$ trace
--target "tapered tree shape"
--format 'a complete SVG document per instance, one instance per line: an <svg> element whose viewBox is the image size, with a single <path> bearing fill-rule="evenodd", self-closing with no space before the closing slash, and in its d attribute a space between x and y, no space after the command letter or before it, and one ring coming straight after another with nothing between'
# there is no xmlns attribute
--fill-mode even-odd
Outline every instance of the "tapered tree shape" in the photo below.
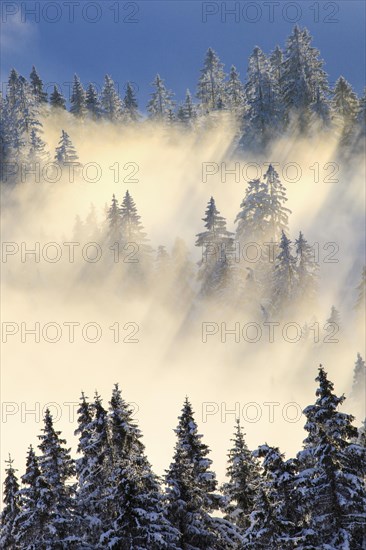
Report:
<svg viewBox="0 0 366 550"><path fill-rule="evenodd" d="M361 353L357 353L357 358L354 367L352 388L351 392L351 396L354 400L358 402L360 406L365 407L366 393L366 369L365 362L360 354Z"/></svg>
<svg viewBox="0 0 366 550"><path fill-rule="evenodd" d="M72 163L79 167L80 165L78 156L75 148L67 132L66 133L63 129L62 132L58 147L56 147L55 154L55 160L58 164L62 165L66 165Z"/></svg>
<svg viewBox="0 0 366 550"><path fill-rule="evenodd" d="M106 74L104 85L101 96L101 101L103 116L112 122L117 122L121 120L123 113L123 108L122 101L117 92L115 86L114 82L110 76Z"/></svg>
<svg viewBox="0 0 366 550"><path fill-rule="evenodd" d="M200 268L198 278L201 283L201 294L203 297L212 295L214 293L223 292L229 279L230 263L230 255L233 251L233 233L226 230L226 219L222 217L216 207L215 201L212 196L208 203L204 219L206 231L197 234L196 246L201 248L202 252L202 258L199 263Z"/></svg>
<svg viewBox="0 0 366 550"><path fill-rule="evenodd" d="M278 174L271 164L270 164L267 171L264 176L270 198L269 205L269 210L267 213L270 229L269 237L276 243L281 238L284 231L288 231L288 221L291 210L285 206L287 201L286 190L279 178Z"/></svg>
<svg viewBox="0 0 366 550"><path fill-rule="evenodd" d="M86 94L86 99L85 103L87 112L90 118L94 120L98 120L101 116L102 112L102 108L101 105L96 88L91 82L87 87Z"/></svg>
<svg viewBox="0 0 366 550"><path fill-rule="evenodd" d="M195 105L193 103L191 93L187 88L185 100L178 110L177 119L183 124L188 127L192 127L197 117L197 113Z"/></svg>
<svg viewBox="0 0 366 550"><path fill-rule="evenodd" d="M328 101L327 97L329 90L326 74L322 68L324 63L320 57L319 51L311 45L312 38L309 32L306 28L302 29L296 25L293 30L287 41L282 69L282 74L280 82L287 119L289 120L292 114L296 115L298 122L300 131L307 131L311 119L312 107L317 102L317 111L325 111Z"/></svg>
<svg viewBox="0 0 366 550"><path fill-rule="evenodd" d="M311 313L315 303L317 286L317 278L319 267L318 263L315 260L315 255L313 249L304 238L302 232L300 231L298 239L295 240L296 256L296 265L297 281L296 298L302 307L310 308Z"/></svg>
<svg viewBox="0 0 366 550"><path fill-rule="evenodd" d="M107 221L108 225L107 234L108 240L112 246L115 242L120 243L122 239L122 223L118 201L113 193L111 204L107 214Z"/></svg>
<svg viewBox="0 0 366 550"><path fill-rule="evenodd" d="M85 91L78 76L75 73L74 77L71 97L70 100L70 112L77 117L81 119L85 118L86 112L86 96Z"/></svg>
<svg viewBox="0 0 366 550"><path fill-rule="evenodd" d="M6 461L7 467L5 471L4 490L4 496L3 501L5 505L0 516L0 545L3 550L12 550L16 548L16 536L15 525L21 511L21 506L19 490L19 484L15 469L13 467L13 461L9 455L9 459Z"/></svg>
<svg viewBox="0 0 366 550"><path fill-rule="evenodd" d="M141 118L141 114L139 113L137 100L132 84L128 81L126 88L126 90L123 102L124 110L124 120L128 122L128 123L135 122L139 121Z"/></svg>
<svg viewBox="0 0 366 550"><path fill-rule="evenodd" d="M50 99L50 104L52 107L61 109L65 110L66 108L66 101L64 97L61 92L60 93L56 86L55 85L52 94L51 92Z"/></svg>
<svg viewBox="0 0 366 550"><path fill-rule="evenodd" d="M33 65L30 75L30 82L32 91L35 98L38 103L41 104L47 103L47 94L44 90L43 82L39 76L37 72L35 67Z"/></svg>
<svg viewBox="0 0 366 550"><path fill-rule="evenodd" d="M209 514L218 508L219 498L215 491L217 484L215 476L211 469L211 461L208 457L209 451L208 447L201 441L202 437L198 432L191 405L186 397L176 432L177 438L173 460L165 477L166 491L165 495L167 516L171 523L179 532L179 547L194 550L198 550L202 548L233 548L235 543L235 537L238 537L237 532L224 521L213 517Z"/></svg>
<svg viewBox="0 0 366 550"><path fill-rule="evenodd" d="M237 420L236 429L233 441L233 446L230 450L228 456L228 461L227 476L230 480L222 486L222 491L225 497L224 511L228 520L237 525L240 529L245 530L249 525L250 515L253 510L256 493L258 489L260 472L258 463L249 450L246 444L239 420Z"/></svg>
<svg viewBox="0 0 366 550"><path fill-rule="evenodd" d="M223 65L216 53L211 47L207 51L204 61L204 65L201 71L201 75L198 83L197 94L197 98L200 99L202 112L206 112L218 109L219 99L223 100L225 92L225 74L223 69Z"/></svg>
<svg viewBox="0 0 366 550"><path fill-rule="evenodd" d="M235 66L231 66L229 77L225 87L225 101L228 107L234 114L238 115L242 113L245 107L245 100L244 87L240 79L240 76Z"/></svg>
<svg viewBox="0 0 366 550"><path fill-rule="evenodd" d="M305 426L308 435L304 442L304 449L297 455L300 471L297 482L302 498L302 507L303 527L302 538L303 548L311 548L311 544L323 548L349 548L361 550L365 541L365 524L364 511L366 507L365 479L361 474L363 450L355 443L358 433L352 423L354 419L352 415L339 412L338 408L345 400L344 396L338 397L333 392L334 386L321 366L317 378L318 386L316 393L316 403L305 408L304 413L307 420Z"/></svg>
<svg viewBox="0 0 366 550"><path fill-rule="evenodd" d="M333 120L336 126L338 132L341 145L346 145L350 143L354 133L359 109L359 102L357 96L351 86L343 76L340 76L335 85L333 93L332 104Z"/></svg>
<svg viewBox="0 0 366 550"><path fill-rule="evenodd" d="M70 449L65 448L66 441L60 437L61 432L55 430L53 426L53 420L48 408L45 413L44 422L43 434L39 436L40 441L39 448L42 454L39 459L40 469L45 482L48 486L52 497L48 511L52 517L52 523L49 528L53 533L54 540L66 545L73 539L73 496L75 492L75 486L69 483L75 474L75 466L73 461L70 456Z"/></svg>
<svg viewBox="0 0 366 550"><path fill-rule="evenodd" d="M151 95L151 98L148 104L147 109L150 119L160 122L168 122L171 117L171 114L174 108L174 104L172 99L173 95L171 91L166 88L164 84L164 80L157 74L152 84L154 91Z"/></svg>
<svg viewBox="0 0 366 550"><path fill-rule="evenodd" d="M14 530L16 534L16 548L21 548L25 550L34 550L37 548L44 548L51 547L57 540L54 523L55 515L53 507L54 501L53 489L50 483L46 481L45 476L42 475L39 462L31 445L27 454L26 471L22 478L22 488L20 492L22 503L22 510L15 523Z"/></svg>
<svg viewBox="0 0 366 550"><path fill-rule="evenodd" d="M100 396L96 394L92 406L88 402L83 393L78 411L78 427L75 434L79 436L78 452L81 456L76 461L76 473L78 481L77 506L79 528L87 548L99 548L100 539L104 532L110 528L112 519L111 512L112 504L110 500L111 482L110 478L112 464L109 431L107 413L102 404Z"/></svg>
<svg viewBox="0 0 366 550"><path fill-rule="evenodd" d="M279 134L281 125L279 95L275 80L272 74L268 60L262 51L259 47L255 47L249 59L247 82L245 88L246 109L244 113L243 122L243 135L241 139L241 146L245 149L260 150L261 153L273 139Z"/></svg>
<svg viewBox="0 0 366 550"><path fill-rule="evenodd" d="M140 220L135 203L128 190L127 191L121 204L120 211L121 220L122 244L125 250L131 251L131 247L134 251L134 262L129 265L136 277L136 282L139 277L147 275L146 270L149 270L152 259L152 254L153 250L148 243L147 235L145 232Z"/></svg>
<svg viewBox="0 0 366 550"><path fill-rule="evenodd" d="M145 454L144 446L141 440L141 433L133 419L133 412L122 397L120 389L116 383L113 391L109 411L110 433L110 440L113 466L110 477L111 488L109 498L112 505L111 515L113 519L110 529L105 531L101 538L101 542L110 548L121 550L133 548L148 548L152 550L177 549L177 541L178 531L172 527L164 515L162 497L157 477L153 473Z"/></svg>
<svg viewBox="0 0 366 550"><path fill-rule="evenodd" d="M295 294L297 281L296 264L296 259L292 254L290 238L289 240L283 231L279 247L280 251L276 259L273 277L272 300L272 305L273 311L279 314L283 314L291 308Z"/></svg>

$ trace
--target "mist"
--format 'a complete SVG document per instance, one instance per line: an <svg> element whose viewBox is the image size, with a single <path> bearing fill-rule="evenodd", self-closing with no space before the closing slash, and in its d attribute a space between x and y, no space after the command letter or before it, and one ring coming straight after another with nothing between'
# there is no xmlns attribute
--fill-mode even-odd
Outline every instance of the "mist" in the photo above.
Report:
<svg viewBox="0 0 366 550"><path fill-rule="evenodd" d="M2 251L2 320L3 324L2 383L2 462L10 451L17 468L23 472L28 444L36 444L42 425L42 412L49 403L58 427L76 455L76 406L82 390L91 400L97 389L106 407L115 381L119 383L125 399L133 404L150 461L160 476L172 458L175 437L173 432L185 395L190 397L204 441L210 446L219 481L225 478L226 456L237 415L241 417L249 449L264 443L279 445L288 458L300 448L304 438L302 409L315 400L315 378L319 364L323 364L335 386L336 393L350 395L356 352L364 356L364 322L353 310L364 259L364 165L359 154L346 158L340 151L336 134L319 130L311 138L295 138L291 130L262 158L237 153L237 129L229 117L215 115L209 124L193 132L148 123L124 128L104 122L78 121L71 114L50 112L43 119L44 139L53 152L63 128L70 135L84 167L90 163L86 178L77 174L73 183L66 173L56 182L30 180L12 187L2 186L2 242L15 245ZM313 321L319 323L320 339L292 342L282 336L283 325L290 322L311 323L311 316L300 311L279 321L273 342L269 342L268 329L240 303L207 303L198 299L197 266L203 251L194 246L196 234L203 230L203 217L208 200L212 195L231 232L249 180L263 175L269 163L273 163L286 190L290 209L289 236L293 242L301 229L309 243L319 243L319 289ZM189 251L192 273L190 294L178 300L170 278L161 273L134 292L124 285L126 274L124 262L113 263L113 253L103 241L106 213L114 193L120 201L128 189L135 202L153 250L162 244L170 253L177 238L183 239ZM84 222L91 214L97 231L75 247L75 261L71 262L67 243L73 242L76 215ZM334 304L340 312L342 323L336 342L325 343L323 326ZM103 254L99 262L87 261L83 255L83 247L90 242L99 243ZM347 399L343 409L355 415L358 426L365 415L364 404ZM260 324L262 332L259 341L242 337L243 325L253 322ZM30 254L22 257L22 242L30 250L39 245L39 262ZM58 328L50 327L45 339L41 329L48 323L58 323L61 337L52 343ZM47 243L57 243L62 254L58 262L49 261L56 249L47 248ZM40 342L24 330L34 328L39 322ZM14 323L12 331L4 342L4 323ZM223 334L222 322L229 331L238 323L240 332ZM74 342L70 342L70 323L74 323ZM91 182L99 169L101 177Z"/></svg>

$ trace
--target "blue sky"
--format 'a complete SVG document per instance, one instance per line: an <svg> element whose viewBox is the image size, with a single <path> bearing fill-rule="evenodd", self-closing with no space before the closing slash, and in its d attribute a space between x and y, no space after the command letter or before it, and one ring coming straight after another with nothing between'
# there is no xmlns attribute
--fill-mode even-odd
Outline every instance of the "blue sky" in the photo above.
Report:
<svg viewBox="0 0 366 550"><path fill-rule="evenodd" d="M56 11L55 2L8 2L2 1L2 29L1 82L6 82L9 70L13 66L27 77L34 63L45 83L58 83L68 97L68 83L77 72L85 85L91 80L101 87L105 73L110 74L122 91L128 79L135 83L141 108L145 106L151 91L149 85L157 71L166 81L167 86L175 92L177 100L182 99L188 86L194 93L205 53L209 45L216 50L228 71L232 63L236 65L243 79L246 73L247 59L254 46L258 45L266 52L270 52L276 44L283 46L295 22L310 29L314 43L327 63L325 67L332 83L342 73L360 95L365 84L365 2L356 0L330 2L301 0L296 2L279 1L267 2L203 2L195 0L125 2L104 0L100 2L74 1L74 21L70 20L70 5L60 0ZM225 10L233 9L236 3L238 11L236 16L225 14ZM31 15L34 8L39 15Z"/></svg>

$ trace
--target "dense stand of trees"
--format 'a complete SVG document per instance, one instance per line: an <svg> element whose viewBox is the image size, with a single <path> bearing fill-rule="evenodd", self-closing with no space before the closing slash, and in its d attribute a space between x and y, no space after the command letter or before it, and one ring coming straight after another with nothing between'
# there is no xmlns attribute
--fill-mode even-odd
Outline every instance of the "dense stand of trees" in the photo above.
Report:
<svg viewBox="0 0 366 550"><path fill-rule="evenodd" d="M195 96L188 89L184 101L176 102L172 93L158 73L152 83L153 92L146 108L147 114L144 118L139 109L133 85L128 82L122 98L112 77L106 74L101 93L90 82L85 89L78 75L74 76L68 111L82 122L86 119L103 120L124 126L141 122L145 119L184 129L193 129L203 125L209 120L212 113L223 112L232 114L234 124L238 127L238 149L251 150L262 153L277 138L290 129L292 137L295 129L305 135L324 127L338 134L340 147L356 149L360 140L365 134L365 95L360 99L342 75L331 88L318 50L312 46L312 37L307 29L295 26L287 41L283 52L278 45L271 54L267 56L257 45L249 57L247 74L244 84L240 79L239 71L233 65L227 75L217 53L209 48L205 56ZM43 82L34 66L28 81L13 68L9 76L6 96L0 98L0 106L2 119L1 142L1 158L4 163L24 163L43 162L47 161L47 147L42 138L42 118L53 110L66 110L67 103L60 90L55 86L48 98ZM14 169L13 179L8 168L5 181L16 181L20 174Z"/></svg>
<svg viewBox="0 0 366 550"><path fill-rule="evenodd" d="M364 549L366 541L365 429L353 427L353 416L338 410L346 398L337 396L324 368L320 365L317 379L316 401L304 409L306 438L295 458L286 459L279 449L265 444L252 451L248 449L243 430L238 419L228 456L227 480L219 487L209 455L210 451L198 429L191 403L186 397L175 432L176 442L171 464L161 478L155 475L147 458L141 432L128 405L116 383L107 409L97 393L92 401L82 394L78 411L78 424L75 434L78 439L77 458L72 458L60 432L55 429L50 411L46 411L37 453L30 445L24 474L19 479L11 458L7 461L4 485L4 506L1 516L0 546L5 550L89 549L200 550L248 549L261 550L315 550ZM358 356L355 375L359 372L362 359Z"/></svg>

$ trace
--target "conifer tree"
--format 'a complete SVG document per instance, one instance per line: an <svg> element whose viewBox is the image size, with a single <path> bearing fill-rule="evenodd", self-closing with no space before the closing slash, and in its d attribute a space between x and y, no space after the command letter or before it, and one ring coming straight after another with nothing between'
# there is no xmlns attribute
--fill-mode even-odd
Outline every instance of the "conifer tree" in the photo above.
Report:
<svg viewBox="0 0 366 550"><path fill-rule="evenodd" d="M319 51L311 45L312 38L309 32L306 28L302 29L296 25L293 30L287 41L282 69L281 86L286 113L287 121L293 112L298 118L299 127L300 131L306 131L309 126L313 104L317 102L317 111L325 109L328 101L327 97L329 90L326 74L323 69L324 63L320 57Z"/></svg>
<svg viewBox="0 0 366 550"><path fill-rule="evenodd" d="M32 92L37 102L41 104L43 103L47 103L47 93L44 91L43 82L39 76L37 72L35 67L33 65L30 75L30 81Z"/></svg>
<svg viewBox="0 0 366 550"><path fill-rule="evenodd" d="M55 161L61 165L69 163L75 163L79 165L79 159L75 148L73 145L68 133L62 130L62 132L58 147L56 147L55 154Z"/></svg>
<svg viewBox="0 0 366 550"><path fill-rule="evenodd" d="M215 492L217 484L215 475L211 469L211 461L208 457L209 451L208 447L201 441L202 437L198 432L191 404L186 398L176 431L177 439L173 460L165 476L166 491L165 496L167 517L171 523L179 532L179 547L194 550L198 550L202 548L234 548L240 539L238 534L226 521L211 517L211 512L217 509L221 499Z"/></svg>
<svg viewBox="0 0 366 550"><path fill-rule="evenodd" d="M297 290L297 298L301 301L302 305L313 306L316 294L318 265L315 261L315 257L313 249L304 238L302 232L300 231L298 239L295 240L296 256Z"/></svg>
<svg viewBox="0 0 366 550"><path fill-rule="evenodd" d="M111 244L113 244L116 242L120 242L122 237L122 233L121 226L122 223L118 201L113 193L112 202L107 214L108 230L108 239Z"/></svg>
<svg viewBox="0 0 366 550"><path fill-rule="evenodd" d="M50 99L50 104L52 107L66 110L66 101L64 97L60 91L58 90L56 86L55 85L52 94L51 92Z"/></svg>
<svg viewBox="0 0 366 550"><path fill-rule="evenodd" d="M198 278L201 283L201 296L206 297L218 292L221 293L225 289L229 275L231 255L233 251L233 233L226 230L226 221L224 217L220 216L220 212L217 210L214 198L212 196L208 203L204 219L206 231L197 234L196 246L200 247L202 251L202 258L199 263L200 270L198 276Z"/></svg>
<svg viewBox="0 0 366 550"><path fill-rule="evenodd" d="M138 246L138 264L142 264L151 259L152 249L148 243L147 234L144 232L142 224L140 221L141 217L138 215L135 203L128 190L127 190L121 204L120 211L121 219L122 241L123 245L128 245L130 242Z"/></svg>
<svg viewBox="0 0 366 550"><path fill-rule="evenodd" d="M326 321L327 324L332 325L333 325L339 329L340 329L341 325L340 315L338 310L336 309L334 305L332 305L331 308L330 316L329 317Z"/></svg>
<svg viewBox="0 0 366 550"><path fill-rule="evenodd" d="M226 102L231 111L235 113L235 114L239 114L243 112L245 106L245 102L244 87L240 80L240 76L235 66L232 64L230 71L228 81L226 84L225 96Z"/></svg>
<svg viewBox="0 0 366 550"><path fill-rule="evenodd" d="M16 548L16 535L15 526L21 510L21 505L19 491L19 484L15 469L13 467L13 461L9 455L9 459L6 461L7 467L5 471L4 490L4 507L1 513L0 520L0 545L3 550L12 550Z"/></svg>
<svg viewBox="0 0 366 550"><path fill-rule="evenodd" d="M365 362L360 354L361 353L357 353L357 357L354 368L352 389L351 392L351 397L356 400L359 401L360 405L365 403L366 395L366 369Z"/></svg>
<svg viewBox="0 0 366 550"><path fill-rule="evenodd" d="M121 119L123 112L123 108L122 101L118 94L115 87L115 83L109 75L105 75L105 81L101 96L101 102L103 114L104 117L113 122L117 122Z"/></svg>
<svg viewBox="0 0 366 550"><path fill-rule="evenodd" d="M86 110L90 117L94 120L98 120L101 116L101 112L102 110L100 102L97 91L94 85L90 83L87 88L86 93L86 98L85 102Z"/></svg>
<svg viewBox="0 0 366 550"><path fill-rule="evenodd" d="M68 544L73 538L73 497L75 493L75 485L69 483L75 473L75 466L73 461L70 456L70 449L65 448L66 440L60 438L61 432L55 430L53 426L53 420L49 410L45 411L43 434L39 436L40 441L39 448L42 453L39 459L40 470L51 494L51 499L49 513L52 514L52 521L51 530L53 533L54 540L58 540L61 544Z"/></svg>
<svg viewBox="0 0 366 550"><path fill-rule="evenodd" d="M356 289L358 294L357 299L355 306L356 311L360 312L363 314L365 310L366 302L366 266L364 266L362 270L361 279L361 280L359 284Z"/></svg>
<svg viewBox="0 0 366 550"><path fill-rule="evenodd" d="M338 130L341 144L345 145L350 142L350 140L354 132L359 108L359 104L357 96L351 86L343 76L340 76L337 81L334 88L332 101L333 117L334 122Z"/></svg>
<svg viewBox="0 0 366 550"><path fill-rule="evenodd" d="M279 313L283 312L291 306L295 291L297 279L296 268L296 258L292 255L291 244L290 240L283 231L279 247L279 253L276 259L273 278L272 303L273 310Z"/></svg>
<svg viewBox="0 0 366 550"><path fill-rule="evenodd" d="M202 112L206 112L218 109L219 98L223 99L225 91L225 74L223 69L223 65L216 53L212 48L209 48L206 53L204 61L204 65L201 71L201 75L199 79L197 93L197 98L200 99Z"/></svg>
<svg viewBox="0 0 366 550"><path fill-rule="evenodd" d="M86 112L86 96L85 91L82 85L79 77L75 73L74 77L73 82L72 92L70 100L70 112L77 117L81 119L85 118Z"/></svg>
<svg viewBox="0 0 366 550"><path fill-rule="evenodd" d="M140 120L141 116L138 110L138 105L134 90L130 82L127 82L126 90L123 102L124 108L124 117L127 122L136 122Z"/></svg>
<svg viewBox="0 0 366 550"><path fill-rule="evenodd" d="M174 105L172 98L173 96L172 92L165 87L164 82L161 78L159 74L157 74L152 84L154 91L151 95L151 98L148 104L147 109L149 114L149 118L156 121L168 122L171 113L173 109Z"/></svg>
<svg viewBox="0 0 366 550"><path fill-rule="evenodd" d="M304 449L298 453L298 459L300 471L297 482L301 495L303 526L299 546L302 550L314 546L325 548L351 548L355 550L361 550L365 542L365 525L364 512L366 504L365 479L360 473L362 468L362 450L353 442L357 436L357 430L353 425L354 416L338 411L338 407L343 404L345 396L338 397L333 392L334 387L321 365L316 380L319 384L316 394L316 403L305 408L304 413L307 419L305 426L308 435L304 442Z"/></svg>
<svg viewBox="0 0 366 550"><path fill-rule="evenodd" d="M16 541L17 547L21 548L25 550L34 550L37 548L43 548L52 547L57 539L54 523L55 515L53 506L54 502L54 496L52 487L42 474L40 469L39 460L35 454L32 446L30 446L27 457L26 467L26 471L22 478L22 488L20 492L22 503L22 509L20 514L15 523Z"/></svg>
<svg viewBox="0 0 366 550"><path fill-rule="evenodd" d="M257 461L249 450L246 444L239 420L237 420L236 429L233 440L233 446L230 450L228 456L228 461L227 476L230 480L223 485L222 490L225 497L225 501L224 510L226 514L226 518L243 530L249 526L250 515L253 509L259 482L259 466Z"/></svg>
<svg viewBox="0 0 366 550"><path fill-rule="evenodd" d="M249 59L247 81L245 88L246 108L243 119L243 135L240 142L242 147L246 148L263 150L280 132L281 120L281 114L279 100L279 92L272 74L268 60L262 51L259 47L255 47Z"/></svg>

